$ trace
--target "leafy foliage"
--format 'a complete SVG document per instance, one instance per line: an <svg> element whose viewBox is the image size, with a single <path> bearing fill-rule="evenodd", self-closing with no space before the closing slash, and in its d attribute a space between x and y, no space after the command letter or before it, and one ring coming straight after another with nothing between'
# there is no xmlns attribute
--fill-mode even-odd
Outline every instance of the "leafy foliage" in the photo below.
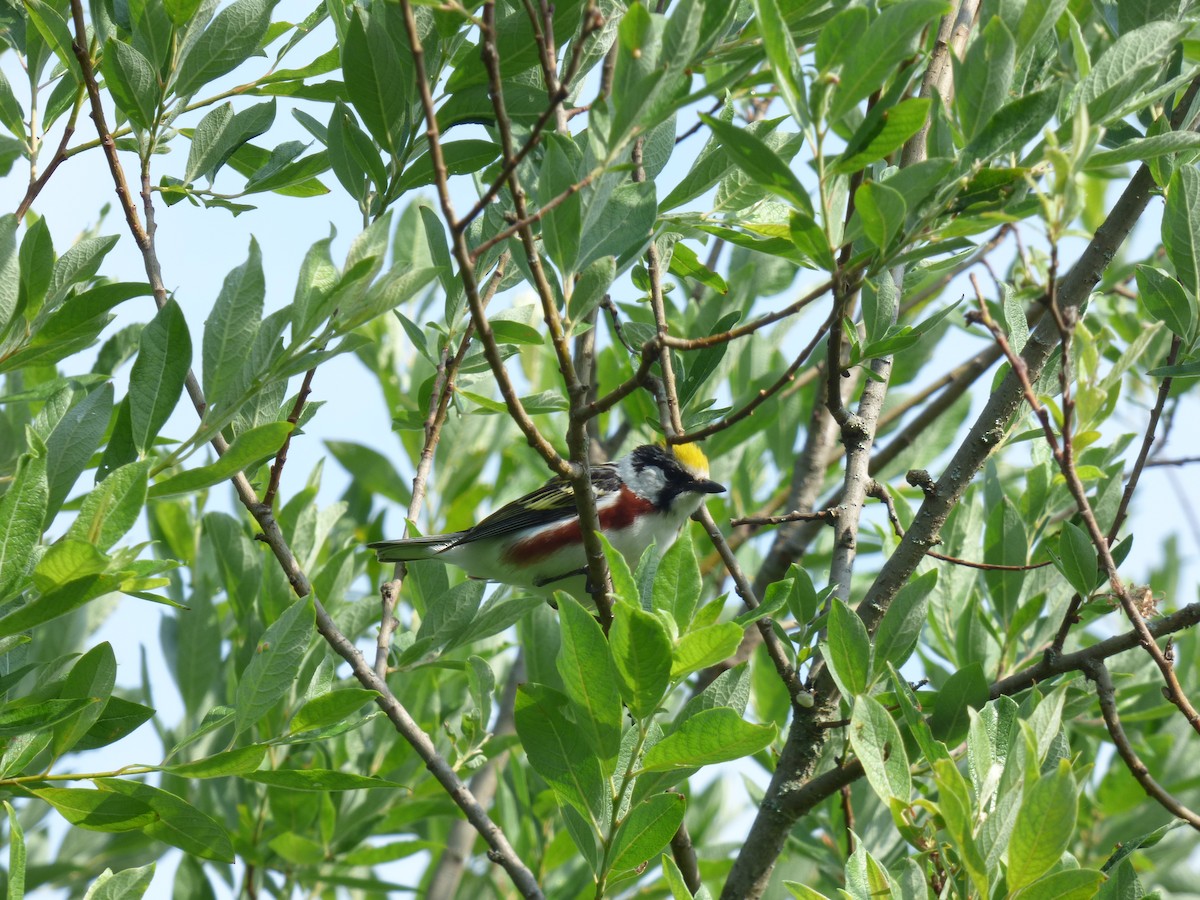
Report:
<svg viewBox="0 0 1200 900"><path fill-rule="evenodd" d="M0 770L10 898L45 886L92 898L143 896L168 848L181 850L174 895L373 896L413 889L430 896L709 896L1125 898L1194 882L1196 860L1176 806L1198 805L1185 700L1200 693L1196 621L1175 539L1125 562L1145 518L1127 506L1163 419L1185 429L1200 373L1200 185L1194 4L1048 2L612 0L323 3L298 22L273 2L30 0L6 7L0 39L19 62L0 71L0 168L28 167L28 196L0 225ZM595 610L475 582L434 560L387 572L361 547L412 522L429 531L458 530L545 477L526 444L559 472L578 474L589 447L607 456L679 431L699 438L728 493L708 501L714 518L634 560L598 543L592 567L612 583ZM287 276L253 239L194 329L196 297L169 296L150 212L174 203L208 223L247 214L271 192L295 206L332 191L363 223L335 259L335 233L315 243ZM309 391L323 364L342 355L361 362L355 391L378 390L392 412L394 439L332 434L324 445L347 476L339 501L320 507L321 467L291 495L279 482L289 449L322 425ZM65 248L31 206L68 156L108 149L128 235L85 229ZM159 643L183 707L177 719L156 711L165 689L95 634L119 601L161 606ZM1164 199L1159 240L1122 247L1151 194ZM93 752L131 736L152 748L101 770ZM962 274L984 261L996 283L967 303ZM122 239L144 256L146 282L108 257ZM1173 637L1169 660L1146 662L1144 626ZM783 514L829 507L832 529ZM372 587L395 576L387 590L382 623ZM81 141L88 109L101 133Z"/></svg>

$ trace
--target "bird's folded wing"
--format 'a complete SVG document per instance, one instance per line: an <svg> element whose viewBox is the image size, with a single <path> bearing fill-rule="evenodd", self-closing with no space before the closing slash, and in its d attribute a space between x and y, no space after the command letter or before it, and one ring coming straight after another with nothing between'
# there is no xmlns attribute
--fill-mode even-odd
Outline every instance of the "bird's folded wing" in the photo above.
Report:
<svg viewBox="0 0 1200 900"><path fill-rule="evenodd" d="M484 539L505 536L572 517L578 512L572 485L565 478L555 477L539 488L503 506L468 530L449 546L456 546ZM597 499L619 491L622 483L614 465L602 464L591 468L593 490Z"/></svg>

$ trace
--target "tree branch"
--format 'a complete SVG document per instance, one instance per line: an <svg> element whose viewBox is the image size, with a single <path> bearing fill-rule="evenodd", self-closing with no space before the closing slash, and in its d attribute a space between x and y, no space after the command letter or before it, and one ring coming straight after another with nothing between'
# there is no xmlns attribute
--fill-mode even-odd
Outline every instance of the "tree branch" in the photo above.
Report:
<svg viewBox="0 0 1200 900"><path fill-rule="evenodd" d="M1124 730L1118 713L1113 682L1107 668L1101 661L1091 661L1083 671L1096 685L1099 704L1106 727L1119 754L1130 772L1147 794L1173 815L1185 821L1195 829L1200 830L1200 816L1182 804L1154 779L1145 763L1141 760Z"/></svg>
<svg viewBox="0 0 1200 900"><path fill-rule="evenodd" d="M611 579L599 534L600 524L591 477L589 437L586 420L571 415L566 440L571 461L564 475L571 483L580 519L580 526L586 557L591 596L597 610L599 620L606 633L611 623ZM547 278L529 222L524 222L518 229L552 342L572 410L580 410L588 403L588 387L582 383L576 372L569 342L558 309L554 291ZM513 157L513 139L505 105L495 28L495 0L488 0L483 8L481 54L488 73L503 158L507 161ZM516 166L512 166L508 179L518 223L528 218L525 197Z"/></svg>

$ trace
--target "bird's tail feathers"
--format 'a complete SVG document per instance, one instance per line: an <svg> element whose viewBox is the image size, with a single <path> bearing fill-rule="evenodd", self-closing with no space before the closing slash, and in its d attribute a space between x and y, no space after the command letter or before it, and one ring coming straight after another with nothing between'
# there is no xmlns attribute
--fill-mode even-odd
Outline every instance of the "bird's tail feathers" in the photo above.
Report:
<svg viewBox="0 0 1200 900"><path fill-rule="evenodd" d="M456 542L462 536L461 532L403 539L379 541L367 544L368 548L374 550L380 562L407 562L434 558L439 553Z"/></svg>

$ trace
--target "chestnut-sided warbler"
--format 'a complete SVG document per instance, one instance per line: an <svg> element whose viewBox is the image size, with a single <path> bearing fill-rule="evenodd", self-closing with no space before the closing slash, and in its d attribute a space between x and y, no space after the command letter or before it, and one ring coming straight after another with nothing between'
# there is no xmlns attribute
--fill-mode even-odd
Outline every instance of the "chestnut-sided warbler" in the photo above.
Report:
<svg viewBox="0 0 1200 900"><path fill-rule="evenodd" d="M448 562L465 570L473 578L536 589L542 592L562 589L584 600L586 593L586 560L578 512L571 483L557 476L538 489L506 505L464 531L368 544L382 563L433 559ZM642 445L617 461L593 466L590 471L601 533L634 567L651 542L663 552L675 539L688 517L699 508L705 494L724 492L726 487L709 479L708 459L695 445L677 445L669 449L658 445Z"/></svg>

